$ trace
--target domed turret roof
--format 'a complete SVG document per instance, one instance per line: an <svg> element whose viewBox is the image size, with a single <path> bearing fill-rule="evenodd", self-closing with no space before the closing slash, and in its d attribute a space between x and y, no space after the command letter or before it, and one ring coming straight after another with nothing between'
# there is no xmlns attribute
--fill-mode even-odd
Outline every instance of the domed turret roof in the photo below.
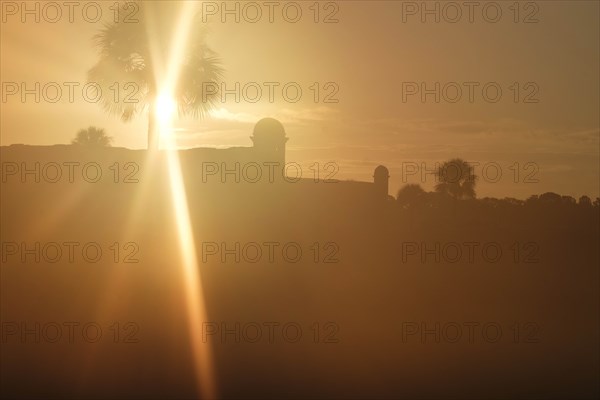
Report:
<svg viewBox="0 0 600 400"><path fill-rule="evenodd" d="M389 173L388 169L384 166L382 164L375 168L374 175L376 177L389 177Z"/></svg>
<svg viewBox="0 0 600 400"><path fill-rule="evenodd" d="M286 136L285 130L282 124L277 120L273 118L263 118L257 122L254 128L253 133L253 137L276 138L282 138Z"/></svg>

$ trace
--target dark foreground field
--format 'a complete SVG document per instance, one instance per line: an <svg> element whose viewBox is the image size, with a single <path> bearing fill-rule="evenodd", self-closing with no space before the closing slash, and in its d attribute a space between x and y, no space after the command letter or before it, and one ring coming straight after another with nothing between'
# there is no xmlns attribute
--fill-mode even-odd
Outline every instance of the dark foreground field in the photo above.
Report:
<svg viewBox="0 0 600 400"><path fill-rule="evenodd" d="M219 398L595 398L599 397L599 258L598 207L548 202L509 206L480 202L449 202L402 210L394 201L352 196L343 183L203 183L191 155L180 152L207 316L203 322L202 341L210 345ZM113 149L87 153L60 146L53 149L1 148L2 163L97 162L105 175L93 184L76 175L72 184L66 178L55 183L14 175L3 177L1 196L1 312L2 328L0 390L2 398L195 398L198 394L187 319L186 289L167 165L164 153L148 163L144 152ZM137 182L124 183L122 174L115 180L113 164L123 173L130 173L125 164L134 163Z"/></svg>

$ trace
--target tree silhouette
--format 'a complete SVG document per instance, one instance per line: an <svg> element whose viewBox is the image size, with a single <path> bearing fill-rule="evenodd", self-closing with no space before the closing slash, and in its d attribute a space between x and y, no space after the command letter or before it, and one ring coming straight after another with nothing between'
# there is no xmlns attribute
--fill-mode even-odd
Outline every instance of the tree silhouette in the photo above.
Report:
<svg viewBox="0 0 600 400"><path fill-rule="evenodd" d="M578 204L585 207L590 207L592 206L592 202L590 197L586 195L584 195L579 198Z"/></svg>
<svg viewBox="0 0 600 400"><path fill-rule="evenodd" d="M556 193L552 192L545 192L539 196L538 200L543 203L548 204L559 204L563 201L562 196Z"/></svg>
<svg viewBox="0 0 600 400"><path fill-rule="evenodd" d="M400 189L397 194L396 198L398 205L404 208L411 208L422 202L426 194L425 190L418 184L407 184Z"/></svg>
<svg viewBox="0 0 600 400"><path fill-rule="evenodd" d="M133 6L128 3L122 5L115 21L107 24L93 38L95 45L99 52L99 60L88 72L88 81L97 84L102 94L100 102L106 112L120 116L124 122L130 121L138 114L148 112L148 148L158 148L157 115L157 101L162 83L157 81L157 74L167 70L169 51L172 46L171 40L178 24L178 15L173 12L178 8L171 5L151 2L142 4L137 3L136 13L132 14ZM183 52L180 67L179 79L173 93L173 98L179 115L190 115L196 118L204 116L213 106L218 97L220 84L224 72L220 61L206 43L207 29L200 19L200 15L196 15L188 33L187 45ZM212 83L208 92L206 83Z"/></svg>
<svg viewBox="0 0 600 400"><path fill-rule="evenodd" d="M78 131L75 138L70 142L75 145L80 145L100 147L107 147L111 146L113 138L106 135L104 129L98 128L91 126L86 129L82 129Z"/></svg>
<svg viewBox="0 0 600 400"><path fill-rule="evenodd" d="M573 205L577 204L576 203L576 199L571 196L564 195L560 197L562 198L561 199L564 204Z"/></svg>
<svg viewBox="0 0 600 400"><path fill-rule="evenodd" d="M472 199L476 197L475 186L477 178L473 173L472 168L466 161L456 158L445 162L439 167L435 174L438 181L434 189L439 193L448 195L456 199Z"/></svg>

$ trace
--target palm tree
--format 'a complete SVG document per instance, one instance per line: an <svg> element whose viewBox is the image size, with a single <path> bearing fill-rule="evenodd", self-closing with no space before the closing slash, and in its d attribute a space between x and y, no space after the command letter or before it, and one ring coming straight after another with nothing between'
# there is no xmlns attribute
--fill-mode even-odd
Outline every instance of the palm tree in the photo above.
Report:
<svg viewBox="0 0 600 400"><path fill-rule="evenodd" d="M105 130L91 126L86 129L82 129L78 131L76 136L71 142L72 144L77 145L82 145L100 147L110 147L113 138L106 135Z"/></svg>
<svg viewBox="0 0 600 400"><path fill-rule="evenodd" d="M99 60L88 72L88 81L98 84L102 92L101 104L108 113L117 115L125 122L129 121L139 114L148 113L148 148L158 148L158 140L156 103L161 85L156 76L167 69L170 42L178 22L177 16L173 11L178 9L171 4L153 3L139 4L139 8L134 16L137 21L130 21L132 13L128 2L122 6L115 22L108 23L92 38L99 53ZM196 118L204 116L212 107L218 98L220 84L224 71L218 58L206 43L207 29L197 14L191 25L186 47L181 61L179 79L173 93L173 98L179 115L191 115ZM206 83L212 83L210 92L206 93Z"/></svg>
<svg viewBox="0 0 600 400"><path fill-rule="evenodd" d="M437 183L434 189L439 193L445 194L457 199L474 199L476 195L475 188L477 177L473 174L472 167L464 160L457 158L445 162L440 166L436 172Z"/></svg>

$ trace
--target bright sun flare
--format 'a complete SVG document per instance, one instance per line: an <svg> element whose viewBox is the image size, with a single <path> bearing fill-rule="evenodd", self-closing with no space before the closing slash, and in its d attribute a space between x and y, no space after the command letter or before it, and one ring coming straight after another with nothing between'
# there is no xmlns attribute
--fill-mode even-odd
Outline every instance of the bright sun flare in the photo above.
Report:
<svg viewBox="0 0 600 400"><path fill-rule="evenodd" d="M207 318L205 302L200 277L193 233L178 153L174 148L175 139L172 135L168 134L177 105L171 94L178 80L181 67L182 53L185 48L192 23L192 16L196 15L194 2L183 2L180 21L175 32L168 65L165 75L157 77L157 82L161 82L161 93L156 100L155 109L161 135L167 144L166 155L171 186L171 194L177 227L181 259L181 265L185 289L191 350L194 357L195 371L198 377L198 388L202 398L217 398L213 371L211 346L201 341L202 323Z"/></svg>
<svg viewBox="0 0 600 400"><path fill-rule="evenodd" d="M176 104L172 97L165 95L159 95L156 101L156 114L159 121L161 125L166 125L171 119L176 109Z"/></svg>

